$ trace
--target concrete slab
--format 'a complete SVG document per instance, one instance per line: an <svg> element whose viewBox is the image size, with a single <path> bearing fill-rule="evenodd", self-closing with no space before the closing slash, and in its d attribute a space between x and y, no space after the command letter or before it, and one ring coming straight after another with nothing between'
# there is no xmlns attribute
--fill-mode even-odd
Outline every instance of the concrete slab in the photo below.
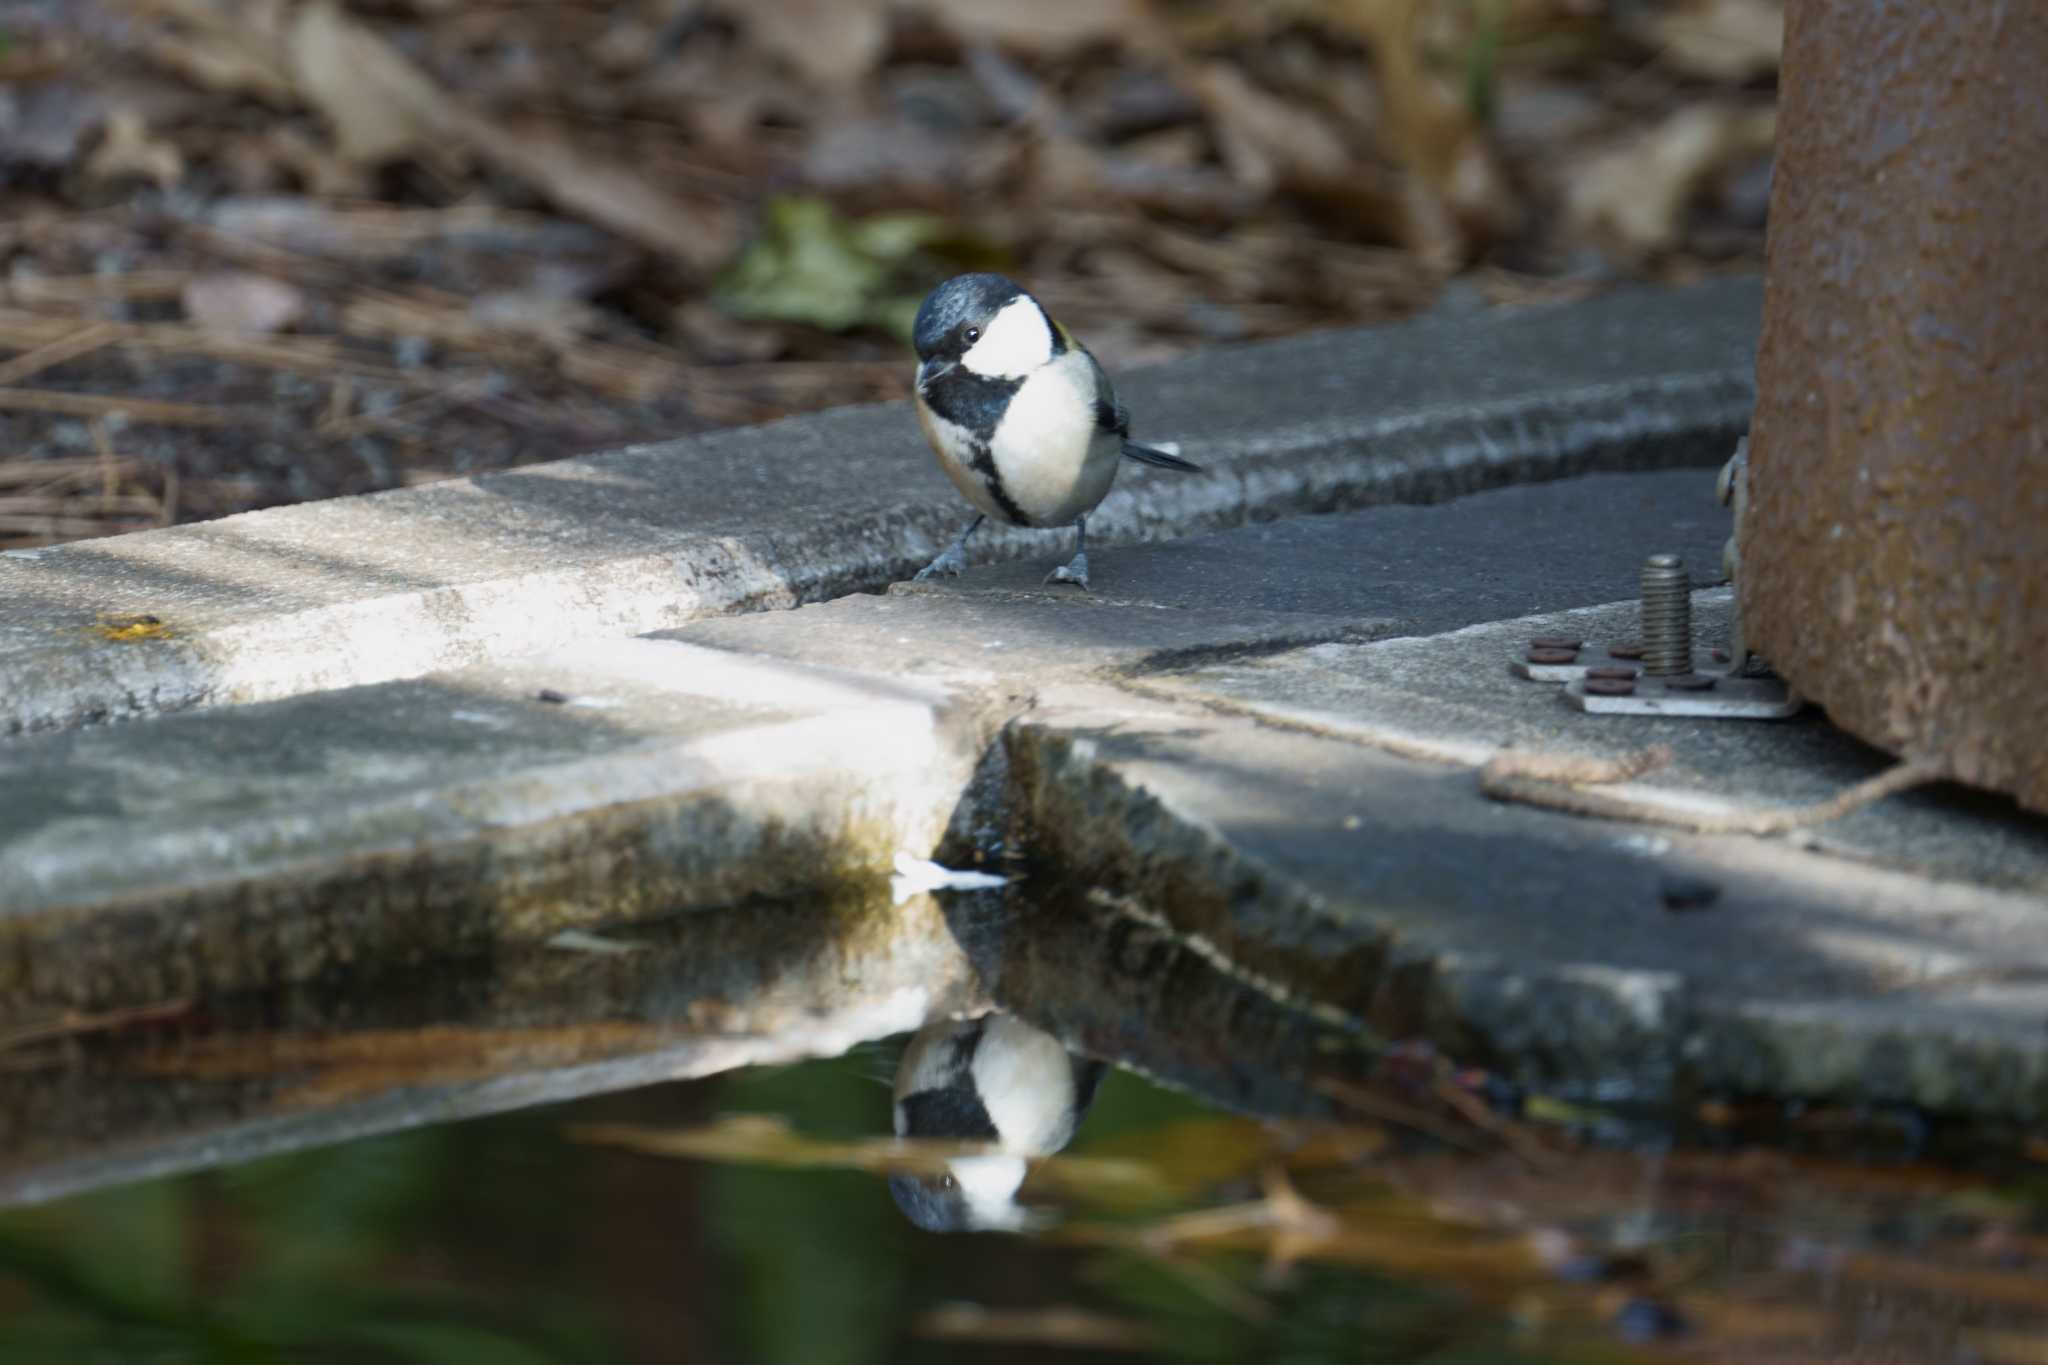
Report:
<svg viewBox="0 0 2048 1365"><path fill-rule="evenodd" d="M1680 553L1702 584L1719 579L1722 544L1731 531L1731 517L1714 500L1714 473L1698 468L1643 473L1603 474L1490 490L1431 505L1395 505L1317 517L1299 517L1171 541L1091 551L1091 602L1191 609L1299 613L1385 619L1405 635L1426 635L1542 611L1610 602L1634 591L1642 559L1652 553ZM1043 584L1045 572L1071 555L1071 533L1045 537L1039 556L975 571L956 580L892 585L891 592L966 595L1009 594L1065 602L1082 596L1069 586Z"/></svg>
<svg viewBox="0 0 2048 1365"><path fill-rule="evenodd" d="M971 700L909 682L802 668L664 641L595 641L505 664L243 708L16 740L0 749L0 1018L36 1016L54 1006L106 1008L299 980L357 964L382 973L426 960L545 940L562 929L641 920L766 896L831 894L884 881L897 851L933 848L995 722Z"/></svg>
<svg viewBox="0 0 2048 1365"><path fill-rule="evenodd" d="M1507 667L1534 636L1569 636L1591 641L1635 638L1639 634L1635 604L1625 602L1491 623L1432 637L1391 639L1360 646L1333 644L1252 660L1234 660L1151 681L1159 692L1232 708L1263 719L1379 747L1476 767L1507 746L1612 760L1659 744L1672 748L1676 761L1635 781L1602 788L1676 812L1756 812L1817 803L1895 763L1832 727L1816 709L1788 721L1746 722L1587 715L1566 704L1557 686L1515 679ZM2048 895L2048 821L2020 811L2008 800L1949 785L1892 797L1833 822L1781 837L1804 847L1940 878ZM1695 594L1695 630L1708 641L1727 638L1733 594L1725 589Z"/></svg>
<svg viewBox="0 0 2048 1365"><path fill-rule="evenodd" d="M135 1003L307 977L361 961L386 969L435 956L536 941L567 927L630 921L760 897L827 894L886 878L897 851L923 856L936 845L996 729L1042 680L1369 635L1374 623L1268 613L1177 611L1080 603L962 605L862 595L797 611L702 623L677 638L595 640L460 671L261 704L20 738L0 748L0 1012Z"/></svg>
<svg viewBox="0 0 2048 1365"><path fill-rule="evenodd" d="M764 657L844 669L864 669L926 681L1024 692L1058 678L1147 672L1226 654L1234 657L1333 641L1372 639L1392 632L1394 623L1381 619L1239 609L1162 609L1075 593L1037 598L995 593L949 594L903 591L898 584L886 595L860 594L783 613L708 620L659 636Z"/></svg>
<svg viewBox="0 0 2048 1365"><path fill-rule="evenodd" d="M944 545L963 514L900 404L854 409L397 492L288 508L0 558L0 735L419 676L524 648L674 627L704 616L811 601L904 577ZM1177 441L1210 472L1186 478L1132 472L1094 520L1101 543L1155 539L1309 511L1421 500L1588 470L1717 463L1746 424L1760 290L1742 279L1676 292L1621 292L1570 307L1429 319L1399 328L1328 334L1215 352L1123 378L1143 436ZM981 555L1042 554L1037 533L990 533Z"/></svg>
<svg viewBox="0 0 2048 1365"><path fill-rule="evenodd" d="M1020 837L1066 894L1146 928L1160 927L1305 1013L1335 1008L1389 1036L1429 1036L1458 1057L1492 1065L1546 1091L1612 1104L1664 1105L1697 1091L1907 1104L1948 1112L2035 1118L2048 1108L2048 906L2040 897L1929 879L1755 839L1661 833L1486 801L1469 769L1403 758L1353 743L1086 685L1055 689L1005 736ZM1102 1049L1129 1032L1090 1009L1087 989L1036 978L1015 1005L1063 1024L1071 1042ZM1712 888L1708 907L1674 909L1673 886Z"/></svg>

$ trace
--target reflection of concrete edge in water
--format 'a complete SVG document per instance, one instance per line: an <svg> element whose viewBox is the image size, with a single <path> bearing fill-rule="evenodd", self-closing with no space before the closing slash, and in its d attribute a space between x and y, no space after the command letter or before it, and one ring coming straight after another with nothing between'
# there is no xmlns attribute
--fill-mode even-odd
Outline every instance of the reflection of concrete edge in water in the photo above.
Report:
<svg viewBox="0 0 2048 1365"><path fill-rule="evenodd" d="M1213 944L1175 931L1164 916L1130 899L1098 888L1062 886L1052 877L1025 877L1003 893L954 897L945 905L949 922L1000 1006L1050 1032L1072 1049L1234 1110L1280 1116L1328 1116L1338 1108L1316 1085L1322 1078L1363 1079L1384 1050L1363 1023L1333 1006L1307 999L1230 960Z"/></svg>
<svg viewBox="0 0 2048 1365"><path fill-rule="evenodd" d="M0 1204L41 1201L94 1185L252 1159L260 1155L650 1083L843 1053L855 1044L916 1029L933 1013L972 1009L981 1003L971 972L929 896L894 906L880 881L867 894L807 902L758 902L618 929L609 937L635 951L609 953L526 947L434 964L369 981L347 974L200 1003L178 1019L152 1027L65 1040L46 1066L0 1068Z"/></svg>

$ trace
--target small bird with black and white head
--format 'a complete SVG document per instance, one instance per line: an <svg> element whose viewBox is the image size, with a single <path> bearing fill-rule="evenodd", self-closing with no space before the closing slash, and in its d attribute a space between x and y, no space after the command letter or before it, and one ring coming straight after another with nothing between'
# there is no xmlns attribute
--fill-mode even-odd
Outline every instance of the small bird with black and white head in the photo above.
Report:
<svg viewBox="0 0 2048 1365"><path fill-rule="evenodd" d="M893 1198L910 1221L929 1231L1016 1229L1026 1225L1026 1213L1015 1199L1032 1160L1058 1151L1072 1139L1106 1069L1104 1063L1074 1056L1053 1036L1008 1014L997 1013L970 1020L937 1020L919 1031L904 1050L894 1086L894 1130L898 1136L990 1143L989 1152L950 1158L937 1175L897 1174L888 1181Z"/></svg>
<svg viewBox="0 0 2048 1365"><path fill-rule="evenodd" d="M919 580L962 572L966 542L987 516L1025 527L1077 527L1076 551L1071 561L1053 570L1045 580L1087 586L1086 517L1108 494L1122 459L1183 472L1199 472L1199 467L1170 453L1130 441L1130 419L1098 361L1028 293L1002 275L978 272L949 278L926 297L915 319L913 341L919 359L915 404L921 425L946 475L978 513L952 544L915 576Z"/></svg>

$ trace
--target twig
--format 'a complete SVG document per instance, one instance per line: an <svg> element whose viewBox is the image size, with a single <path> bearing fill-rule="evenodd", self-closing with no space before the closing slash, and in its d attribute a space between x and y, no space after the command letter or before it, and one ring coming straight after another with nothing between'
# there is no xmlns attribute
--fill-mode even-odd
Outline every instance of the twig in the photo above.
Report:
<svg viewBox="0 0 2048 1365"><path fill-rule="evenodd" d="M0 495L0 516L135 516L156 517L160 510L160 500L145 493L132 495L104 494L95 497L36 495Z"/></svg>
<svg viewBox="0 0 2048 1365"><path fill-rule="evenodd" d="M1471 1133L1446 1120L1425 1110L1382 1096L1350 1083L1327 1077L1314 1080L1313 1087L1357 1113L1418 1132L1469 1152L1485 1153L1492 1149Z"/></svg>
<svg viewBox="0 0 2048 1365"><path fill-rule="evenodd" d="M140 301L178 298L191 278L191 273L183 270L141 270L106 274L99 273L19 278L8 282L0 294L22 304L75 304L112 300Z"/></svg>
<svg viewBox="0 0 2048 1365"><path fill-rule="evenodd" d="M1612 764L1571 755L1551 755L1511 751L1500 753L1480 770L1481 791L1493 799L1532 805L1578 815L1660 825L1696 833L1768 835L1830 822L1893 794L1940 780L1945 775L1939 764L1922 760L1907 761L1855 784L1827 800L1805 806L1754 811L1704 812L1678 810L1645 799L1585 790L1588 785L1625 780L1662 764L1670 754L1649 750Z"/></svg>
<svg viewBox="0 0 2048 1365"><path fill-rule="evenodd" d="M1477 1128L1493 1134L1531 1170L1540 1172L1555 1171L1562 1165L1560 1158L1519 1125L1492 1110L1484 1101L1464 1090L1449 1078L1438 1076L1434 1084L1435 1093Z"/></svg>
<svg viewBox="0 0 2048 1365"><path fill-rule="evenodd" d="M84 484L103 477L107 465L101 457L80 457L0 461L0 489L18 485L31 493L46 492L71 484ZM147 470L148 464L138 459L116 458L115 473L134 476Z"/></svg>
<svg viewBox="0 0 2048 1365"><path fill-rule="evenodd" d="M96 321L0 364L0 386L16 385L50 368L102 348L118 337L119 329L108 323Z"/></svg>
<svg viewBox="0 0 2048 1365"><path fill-rule="evenodd" d="M121 413L133 421L177 425L214 427L241 424L257 425L270 421L270 414L261 411L138 398L34 389L0 388L0 411L38 411L93 416Z"/></svg>

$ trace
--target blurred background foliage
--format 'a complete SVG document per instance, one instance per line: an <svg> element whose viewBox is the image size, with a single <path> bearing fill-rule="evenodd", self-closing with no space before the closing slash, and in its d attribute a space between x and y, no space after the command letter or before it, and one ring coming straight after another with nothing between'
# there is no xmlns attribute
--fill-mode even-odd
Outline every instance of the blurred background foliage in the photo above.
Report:
<svg viewBox="0 0 2048 1365"><path fill-rule="evenodd" d="M1627 278L1681 279L1759 262L1768 189L1782 0L427 0L0 0L0 546L36 544L467 472L904 391L903 326L918 296L947 272L986 266L1019 274L1114 368L1197 347L1414 314L1444 297L1502 305L1573 296Z"/></svg>

